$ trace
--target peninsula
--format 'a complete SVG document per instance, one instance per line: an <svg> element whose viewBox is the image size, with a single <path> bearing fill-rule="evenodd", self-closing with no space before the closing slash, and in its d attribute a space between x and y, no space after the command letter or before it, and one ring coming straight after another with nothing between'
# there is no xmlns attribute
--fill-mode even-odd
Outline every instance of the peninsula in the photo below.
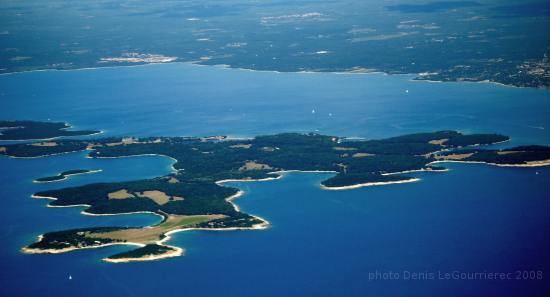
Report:
<svg viewBox="0 0 550 297"><path fill-rule="evenodd" d="M27 121L0 121L0 140L45 140L67 136L81 136L97 134L102 131L88 130L74 131L66 130L72 127L66 123L60 122L49 122ZM46 142L41 143L35 143L34 146L52 146L52 143Z"/></svg>
<svg viewBox="0 0 550 297"><path fill-rule="evenodd" d="M550 164L550 146L524 146L505 149L484 149L482 146L507 141L507 136L496 134L478 134L466 135L453 131L438 132L413 134L379 140L353 140L340 137L315 134L286 133L241 140L228 139L224 136L194 137L107 138L86 140L63 140L51 141L52 145L37 146L33 143L20 143L0 146L0 153L12 157L40 157L87 149L90 158L111 158L141 155L162 155L175 159L174 173L155 178L125 182L98 183L38 192L32 197L51 199L50 207L85 206L84 214L101 215L147 212L157 214L163 218L159 224L142 228L114 227L99 227L51 232L41 235L38 240L22 250L28 253L53 253L118 244L135 245L139 248L124 253L110 256L104 260L112 262L143 261L183 255L184 251L180 248L164 244L172 233L187 230L230 230L266 228L269 223L260 217L243 213L232 201L243 195L243 191L222 185L228 180L266 180L278 178L285 171L322 171L335 172L334 176L322 182L322 188L336 190L400 183L414 182L419 179L407 174L416 171L444 171L441 162L479 162L501 166L541 166Z"/></svg>
<svg viewBox="0 0 550 297"><path fill-rule="evenodd" d="M43 177L35 179L34 182L39 183L52 182L61 181L66 179L71 176L85 174L100 172L102 170L92 170L82 169L79 169L75 170L70 170L62 172L56 175L52 176Z"/></svg>

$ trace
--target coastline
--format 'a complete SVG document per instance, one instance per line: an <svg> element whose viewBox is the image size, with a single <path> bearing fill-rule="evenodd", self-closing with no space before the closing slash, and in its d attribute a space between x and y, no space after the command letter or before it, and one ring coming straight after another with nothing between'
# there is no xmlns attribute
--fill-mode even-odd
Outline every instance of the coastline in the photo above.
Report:
<svg viewBox="0 0 550 297"><path fill-rule="evenodd" d="M445 168L440 170L436 170L423 168L421 169L413 170L409 170L397 172L384 173L380 174L383 176L387 176L394 175L411 173L424 172L446 172L450 171L449 169Z"/></svg>
<svg viewBox="0 0 550 297"><path fill-rule="evenodd" d="M80 250L100 248L111 246L120 245L124 245L140 247L144 247L145 244L133 242L113 242L104 244L94 245L79 247L71 247L60 249L36 249L25 247L21 248L21 252L28 254L57 254L70 252ZM185 250L178 247L160 244L160 241L155 243L161 245L174 249L171 251L163 254L155 255L148 255L143 257L137 258L121 258L117 259L103 258L102 260L106 262L115 263L124 263L138 261L145 261L158 260L173 257L184 255ZM37 242L41 241L44 235L38 235L37 238Z"/></svg>
<svg viewBox="0 0 550 297"><path fill-rule="evenodd" d="M438 83L465 83L486 84L495 85L501 87L513 88L524 89L532 88L533 89L548 89L549 87L542 86L540 87L533 87L519 86L510 84L510 85L490 80L468 81L463 81L465 80L459 81L460 80L450 81L436 80L426 79L422 79L420 73L414 78L410 80L413 82L417 82Z"/></svg>
<svg viewBox="0 0 550 297"><path fill-rule="evenodd" d="M5 142L17 142L38 141L44 141L57 140L61 138L68 138L85 137L97 135L104 133L104 131L103 130L99 130L99 131L95 133L78 135L60 136L53 137L49 138L31 139L20 139L16 140L0 139L0 143ZM74 126L69 125L68 127L62 128L60 129L63 130L71 128L74 128ZM65 122L63 123L67 124L69 123ZM54 122L56 121L51 121Z"/></svg>
<svg viewBox="0 0 550 297"><path fill-rule="evenodd" d="M258 182L275 180L279 179L283 177L283 175L279 175L276 177L270 177L259 179L227 179L221 180L214 182L219 185L220 185L224 183L231 182ZM269 172L268 174L277 173L275 172Z"/></svg>
<svg viewBox="0 0 550 297"><path fill-rule="evenodd" d="M165 253L156 255L147 255L137 258L122 258L116 259L104 258L103 261L111 263L124 263L142 261L152 261L185 255L185 249L164 244L173 238L171 235L179 232L192 231L224 231L247 230L257 230L266 229L270 224L268 221L258 216L252 215L251 216L262 221L261 223L248 227L210 228L184 228L172 230L164 233L164 237L154 243L173 249ZM118 242L99 245L80 247L72 247L61 249L30 249L26 247L21 248L22 252L29 254L48 253L52 254L68 252L83 249L97 248L115 245L128 245L142 247L146 245L142 243L130 242ZM385 182L372 182L339 187L328 187L321 184L319 187L325 190L346 190L372 186L378 186L396 184L410 183L422 180L418 178L411 178L405 180ZM311 171L289 170L282 170L271 172L282 174L280 176L255 180L251 179L242 180L234 179L221 180L216 182L216 184L222 184L228 182L239 182L268 181L283 178L283 173L292 172L319 173L335 173L335 171ZM428 164L449 162L462 163L479 163L507 167L534 167L550 165L550 160L546 160L535 164L493 164L484 162L468 161L454 161L435 161ZM144 211L124 213L108 214L94 214L83 211L80 214L95 216L117 215L147 213L157 215L165 220L165 216L158 213ZM240 190L236 193L224 199L233 205L235 210L240 212L240 207L233 201L245 194L244 190ZM37 195L33 194L33 198L57 200L57 198ZM423 169L418 170L390 173L387 174L396 174L408 172L429 171L441 171L439 170L428 170ZM91 207L87 205L51 206L47 207L75 207L79 206L86 207ZM42 240L42 235L38 237L38 241Z"/></svg>
<svg viewBox="0 0 550 297"><path fill-rule="evenodd" d="M422 180L419 178L411 178L409 179L396 181L384 182L373 182L358 184L348 186L334 187L328 187L322 184L320 186L322 189L327 190L344 190L355 189L364 187L377 186L389 185L394 184L399 184L416 182Z"/></svg>
<svg viewBox="0 0 550 297"><path fill-rule="evenodd" d="M98 248L117 245L126 245L142 247L146 245L138 243L130 242L114 242L105 244L95 245L79 247L71 247L60 249L36 249L25 247L21 248L21 251L26 254L57 254L69 252L78 250ZM44 238L42 234L37 237L37 243Z"/></svg>
<svg viewBox="0 0 550 297"><path fill-rule="evenodd" d="M161 217L161 219L165 219L165 216L162 215L158 213L150 211L138 211L132 212L116 213L112 213L96 214L87 212L84 210L80 212L80 214L90 216L110 216L121 215L144 214L152 214ZM49 204L45 207L52 208L63 208L80 207L84 207L88 208L92 206L91 205L85 204L63 205L51 205ZM35 195L37 194L32 194L31 197L37 199L59 200L57 199L59 198L54 197Z"/></svg>
<svg viewBox="0 0 550 297"><path fill-rule="evenodd" d="M90 170L86 172L76 173L63 175L63 178L56 180L47 181L43 181L33 180L33 183L47 183L58 182L63 181L68 179L68 177L72 176L88 174L96 173L104 171L101 169L97 169L99 170ZM58 176L60 175L59 173Z"/></svg>
<svg viewBox="0 0 550 297"><path fill-rule="evenodd" d="M531 163L527 162L526 164L502 164L494 163L479 161L472 161L450 160L443 160L433 161L428 164L447 163L451 163L482 164L500 167L505 167L526 168L532 168L537 167L550 166L550 159L547 160L537 161L531 161Z"/></svg>
<svg viewBox="0 0 550 297"><path fill-rule="evenodd" d="M105 258L101 260L112 263L125 263L141 261L149 261L158 260L185 255L185 249L170 245L164 244L172 239L172 234L190 231L227 231L250 230L261 230L266 229L270 222L258 216L252 215L251 216L262 221L262 223L256 224L250 227L240 227L218 228L197 228L193 227L189 228L182 228L169 231L163 234L163 238L155 242L155 244L171 248L175 250L163 254L153 255L149 255L138 258L123 258L115 259ZM237 193L229 198L235 199L243 195L244 193L244 191L239 191L243 193ZM131 242L124 242L131 245L144 246L143 244ZM231 202L235 207L236 205Z"/></svg>
<svg viewBox="0 0 550 297"><path fill-rule="evenodd" d="M140 154L123 156L113 157L90 156L89 153L85 156L85 158L96 159L107 159L126 158L132 157L149 156L156 156L165 157L170 159L174 162L171 165L172 172L175 173L180 172L178 171L182 171L185 169L177 169L173 166L178 162L178 160L172 157L166 155L158 154ZM86 149L86 150L91 152L93 150L90 150Z"/></svg>
<svg viewBox="0 0 550 297"><path fill-rule="evenodd" d="M51 156L56 156L66 154L76 153L79 152L86 151L86 149L82 149L84 150L79 150L63 152L50 154L43 155L30 157L21 157L8 155L4 154L4 156L6 156L10 158L19 159L33 159L46 157Z"/></svg>
<svg viewBox="0 0 550 297"><path fill-rule="evenodd" d="M185 250L181 248L173 246L164 245L162 245L173 249L175 249L171 251L166 253L154 255L148 255L138 258L115 258L117 259L109 258L103 258L102 260L106 262L113 263L119 263L140 262L158 260L174 257L182 256L185 254Z"/></svg>
<svg viewBox="0 0 550 297"><path fill-rule="evenodd" d="M214 67L220 69L236 70L240 71L269 73L282 74L309 74L360 75L373 75L396 76L415 76L409 79L409 81L414 82L439 83L467 83L492 84L499 87L518 88L547 89L550 87L532 87L518 86L511 84L510 85L490 80L472 81L452 81L434 80L422 79L422 72L393 73L377 69L367 72L354 72L351 68L350 70L318 71L312 70L290 71L267 70L263 70L241 67L237 67L227 64L203 64L203 61L199 60L190 60L184 61L181 57L176 60L171 62L145 63L140 63L125 65L115 65L91 67L87 67L68 69L62 69L48 68L0 73L0 77L5 76L36 72L44 72L57 71L61 72L98 70L107 69L112 69L126 67L144 67L152 65L154 66L164 64L180 64L191 65L199 67Z"/></svg>
<svg viewBox="0 0 550 297"><path fill-rule="evenodd" d="M262 223L256 224L250 227L241 227L219 228L196 228L196 230L246 230L250 229L254 230L259 229L265 229L270 225L269 221L266 220L258 216L253 215L249 215L251 216L262 221ZM240 190L235 194L226 198L225 200L230 203L233 207L235 211L240 212L240 207L232 201L240 197L244 196L245 192L242 190Z"/></svg>
<svg viewBox="0 0 550 297"><path fill-rule="evenodd" d="M123 263L139 261L148 261L157 260L184 255L185 250L181 248L164 244L173 238L169 235L181 232L198 230L201 231L225 231L248 230L262 230L267 228L270 224L267 220L255 215L251 215L262 222L248 227L209 228L183 228L172 230L162 234L163 238L155 242L155 244L164 246L174 249L166 253L155 255L149 255L138 258L124 258L114 259L106 258L101 260L112 263ZM146 244L128 241L81 247L70 247L62 249L31 249L27 247L21 248L22 252L29 254L36 254L45 253L54 254L68 252L83 249L98 248L113 245L130 245L142 247ZM79 213L84 215L97 216L125 215L132 214L153 214L159 216L164 220L166 216L155 212L145 211L109 214L97 214L89 213L84 210ZM244 191L240 190L235 194L224 199L229 202L235 210L240 212L240 208L232 201L244 195ZM43 196L32 194L31 198L42 199L57 200L56 197ZM49 205L46 207L90 207L90 205L82 204L77 205L71 205L55 206ZM42 241L43 235L39 235L37 241Z"/></svg>
<svg viewBox="0 0 550 297"><path fill-rule="evenodd" d="M138 261L147 261L156 260L184 255L185 250L181 248L163 244L172 239L171 235L180 232L196 230L207 231L259 230L268 228L270 222L258 216L250 215L261 222L247 227L208 228L182 227L161 234L162 238L154 243L171 249L160 254L141 255L141 257L131 258L103 259L104 261L114 263L122 263ZM224 186L223 184L229 182L245 182L268 181L283 178L285 173L297 172L310 173L338 173L337 171L327 170L278 170L267 173L270 174L277 174L277 176L254 179L229 179L214 181L216 185ZM21 248L24 253L61 253L79 249L96 248L117 244L123 244L143 247L150 241L142 241L146 243L132 242L118 242L80 247L75 246L59 249L30 249L27 247ZM372 186L377 186L417 182L421 180L420 178L410 178L401 180L382 182L370 182L343 186L331 187L320 184L320 188L326 190L346 190ZM522 164L499 164L475 161L445 160L438 160L430 162L426 166L433 164L450 162L463 163L479 163L504 167L534 167L550 165L550 159ZM106 214L97 214L89 213L84 210L80 214L95 216L122 215L128 214L151 213L160 216L164 221L168 215L160 212L142 211L122 213ZM158 156L167 157L175 161L172 165L172 170L177 171L174 166L177 162L177 160L169 156L158 154L144 154L112 157L90 156L89 154L85 157L92 158L117 158L147 156ZM239 189L235 194L225 198L233 207L235 211L240 212L240 207L234 202L236 199L245 195L245 191ZM432 172L437 171L449 171L447 170L431 170L428 168L420 168L422 169L385 173L381 175L391 175L415 172L428 171ZM48 205L48 207L91 207L91 205L82 204L78 205ZM35 198L57 200L57 198L33 194L31 197ZM84 174L86 173L77 173L71 175ZM43 239L43 237L39 237L39 241ZM151 226L141 227L143 228L152 227Z"/></svg>

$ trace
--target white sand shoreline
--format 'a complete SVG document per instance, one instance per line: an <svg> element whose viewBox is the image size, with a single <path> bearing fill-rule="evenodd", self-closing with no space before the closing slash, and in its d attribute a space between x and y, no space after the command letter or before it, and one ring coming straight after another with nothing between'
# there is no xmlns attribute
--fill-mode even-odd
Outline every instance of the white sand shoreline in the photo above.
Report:
<svg viewBox="0 0 550 297"><path fill-rule="evenodd" d="M137 211L133 212L115 213L107 213L101 214L89 213L84 210L80 212L80 214L90 216L112 216L121 215L144 214L152 214L161 217L162 220L166 217L158 213L150 211ZM54 208L65 208L80 207L84 207L88 208L92 205L84 204L62 205L51 205L49 204L45 207ZM34 194L32 194L31 197L37 199L41 199L58 200L58 198L54 197L46 196L42 196Z"/></svg>
<svg viewBox="0 0 550 297"><path fill-rule="evenodd" d="M473 161L451 160L440 160L431 162L428 164L447 163L459 163L482 164L500 167L506 167L527 168L532 168L536 167L549 166L550 164L550 159L546 160L536 161L530 161L534 163L518 164L502 164L494 163L479 161Z"/></svg>
<svg viewBox="0 0 550 297"><path fill-rule="evenodd" d="M151 261L164 259L168 258L181 256L185 254L185 250L181 248L173 246L169 246L163 245L164 246L174 249L174 250L162 254L152 255L146 255L142 257L136 258L106 258L102 259L103 261L111 263L123 263L136 262Z"/></svg>
<svg viewBox="0 0 550 297"><path fill-rule="evenodd" d="M225 231L248 230L259 230L266 229L270 224L267 220L255 215L250 215L262 222L249 227L208 228L183 228L170 231L163 234L165 237L155 243L164 246L174 249L174 250L164 254L153 255L137 258L124 258L116 259L104 258L103 261L114 263L122 263L138 261L145 261L165 259L166 258L180 256L184 254L184 249L174 246L163 244L173 238L169 235L180 232L197 230L206 231ZM141 243L131 242L119 242L113 243L82 247L71 247L63 249L47 249L43 250L39 249L30 249L26 247L22 248L22 251L26 253L62 253L81 249L98 248L117 244L122 245L126 244L143 247L145 245ZM159 216L164 220L167 217L156 212L144 211L140 211L123 213L109 214L97 214L89 213L85 211L79 212L84 215L97 216L123 215L132 214L153 214ZM226 200L232 205L235 210L240 212L240 208L232 201L244 195L245 191L239 190L237 193L226 198ZM48 205L48 207L91 207L91 205L83 204L76 205L72 205L54 206ZM33 194L31 197L39 199L43 199L58 200L55 197L43 196ZM38 237L38 241L42 240L42 235Z"/></svg>
<svg viewBox="0 0 550 297"><path fill-rule="evenodd" d="M3 142L18 142L39 141L44 141L57 140L63 138L68 138L85 137L97 135L104 133L104 131L102 130L98 130L100 131L94 133L88 134L78 135L58 136L49 138L31 139L19 139L15 140L3 139L0 140L0 144ZM73 126L69 125L69 127L61 128L61 130L70 129L70 128L74 128ZM45 122L49 124L50 121ZM68 124L69 123L65 122L64 123L68 125ZM50 122L54 122L56 121L52 121Z"/></svg>
<svg viewBox="0 0 550 297"><path fill-rule="evenodd" d="M256 230L265 229L270 225L269 221L254 215L250 215L262 222L249 227L208 228L184 228L172 230L163 234L163 238L155 243L173 249L167 253L156 255L148 255L138 258L102 259L105 261L113 263L123 263L137 261L144 261L157 260L172 257L180 256L184 254L184 249L177 247L163 244L172 239L171 235L176 233L195 230L210 231ZM276 170L268 174L278 174L278 176L258 179L228 179L216 181L216 185L222 185L229 182L247 182L268 181L283 178L285 173L295 172L312 173L339 173L335 171L308 170ZM376 186L417 182L421 180L420 178L408 178L410 179L384 182L371 182L339 187L328 187L321 184L320 187L326 190L346 190L372 186ZM73 247L57 250L48 249L42 250L23 248L22 250L27 253L60 253L74 250L90 248L97 248L117 244L122 244L138 246L145 246L141 243L129 242L118 242L103 245L80 247ZM495 164L484 162L468 161L446 160L429 162L427 165L439 163L453 162L460 163L478 163L506 167L533 167L550 165L550 160L545 160L537 162L533 164ZM99 216L150 213L160 216L163 220L167 217L156 212L144 211L109 214L97 214L87 213L84 209L81 213L85 215ZM224 199L230 203L236 211L240 212L239 206L233 201L245 194L244 190L239 190L238 192ZM141 154L116 157L106 157L96 156L96 158L118 158L144 156L158 156L167 157L175 161L172 165L173 170L175 170L174 165L178 160L168 156L159 154ZM391 175L424 171L437 172L444 170L429 170L422 168L423 169L388 173L382 175ZM53 206L48 205L48 207L91 207L90 205L83 204L79 205ZM32 198L42 198L56 200L58 198L37 195L33 193Z"/></svg>
<svg viewBox="0 0 550 297"><path fill-rule="evenodd" d="M90 170L86 172L76 173L63 175L63 177L64 178L55 180L47 181L43 181L33 180L33 183L47 183L58 182L66 180L71 176L81 175L88 174L96 173L104 171L101 169L97 169L99 170ZM58 176L62 174L60 173L59 173Z"/></svg>
<svg viewBox="0 0 550 297"><path fill-rule="evenodd" d="M87 150L85 149L81 150L79 150L63 152L56 153L44 155L29 157L20 157L18 156L4 155L10 158L17 159L33 159L46 157L53 156L57 156L67 154L75 153L85 151Z"/></svg>
<svg viewBox="0 0 550 297"><path fill-rule="evenodd" d="M59 249L36 249L25 247L21 248L21 252L28 254L57 254L69 252L78 250L98 248L117 245L126 245L142 247L146 245L138 243L132 242L113 242L111 243L102 244L98 245L94 245L78 247L71 247ZM43 237L43 233L37 237L37 242L40 242Z"/></svg>
<svg viewBox="0 0 550 297"><path fill-rule="evenodd" d="M446 168L440 170L436 170L423 168L421 169L413 170L409 170L397 172L384 173L380 174L383 176L387 176L403 174L411 173L426 172L447 172L450 170Z"/></svg>
<svg viewBox="0 0 550 297"><path fill-rule="evenodd" d="M381 182L373 182L358 184L348 186L334 187L328 187L324 185L321 184L320 188L327 190L344 190L355 189L364 187L377 186L389 185L394 184L399 184L416 182L422 180L419 178L412 178L408 179L395 181Z"/></svg>

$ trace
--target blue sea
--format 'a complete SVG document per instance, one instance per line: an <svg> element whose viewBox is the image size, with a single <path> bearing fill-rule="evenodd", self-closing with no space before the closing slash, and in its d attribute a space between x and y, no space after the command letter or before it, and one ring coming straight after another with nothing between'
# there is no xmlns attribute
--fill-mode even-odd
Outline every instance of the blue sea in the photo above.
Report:
<svg viewBox="0 0 550 297"><path fill-rule="evenodd" d="M20 252L21 247L33 242L39 234L49 231L92 226L145 226L158 222L160 217L144 214L96 217L80 215L81 208L47 208L48 201L29 198L35 191L107 181L136 180L170 173L173 160L158 155L113 159L90 159L80 152L43 158L29 159L0 158L0 268L0 296L410 296L547 296L550 292L550 168L500 168L477 164L447 164L448 172L414 174L422 180L416 183L364 188L345 191L326 191L319 188L319 183L332 175L327 173L289 173L277 181L230 184L246 191L246 195L236 201L243 211L266 218L273 224L267 230L222 232L196 231L176 233L169 244L186 248L186 256L153 262L114 264L102 262L103 257L132 248L118 246L52 255L28 255ZM453 129L468 133L496 132L512 136L511 141L500 146L531 144L550 144L550 91L476 83L434 83L413 81L410 75L303 73L260 72L178 63L170 64L68 71L45 71L0 75L0 119L21 119L66 121L79 129L101 129L105 136L179 136L224 135L243 137L281 132L310 132L372 139L417 132ZM32 183L33 179L71 169L103 169L99 173L75 176L65 181L43 184ZM487 279L490 272L508 279Z"/></svg>

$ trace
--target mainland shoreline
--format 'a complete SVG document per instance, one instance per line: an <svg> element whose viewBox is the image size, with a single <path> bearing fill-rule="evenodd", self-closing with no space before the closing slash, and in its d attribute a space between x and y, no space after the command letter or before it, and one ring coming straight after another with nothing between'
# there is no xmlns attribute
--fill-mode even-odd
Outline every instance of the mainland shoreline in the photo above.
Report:
<svg viewBox="0 0 550 297"><path fill-rule="evenodd" d="M393 73L387 71L376 69L370 69L363 67L359 67L373 71L356 72L353 68L340 70L328 71L303 70L297 71L264 70L241 67L236 67L232 65L220 63L216 64L200 64L204 61L198 60L183 60L179 57L177 60L169 62L161 62L139 63L123 65L114 65L94 67L86 67L67 69L46 68L0 73L0 76L5 76L36 72L44 72L59 71L63 72L80 71L95 71L105 69L128 68L142 67L163 65L176 64L190 65L198 67L212 67L220 69L254 72L281 74L308 74L361 75L405 76L413 77L407 80L413 82L440 83L466 83L489 84L499 87L545 89L549 87L534 87L518 86L511 84L506 84L490 80L468 81L454 81L434 80L422 79L423 72L413 73L415 72Z"/></svg>

